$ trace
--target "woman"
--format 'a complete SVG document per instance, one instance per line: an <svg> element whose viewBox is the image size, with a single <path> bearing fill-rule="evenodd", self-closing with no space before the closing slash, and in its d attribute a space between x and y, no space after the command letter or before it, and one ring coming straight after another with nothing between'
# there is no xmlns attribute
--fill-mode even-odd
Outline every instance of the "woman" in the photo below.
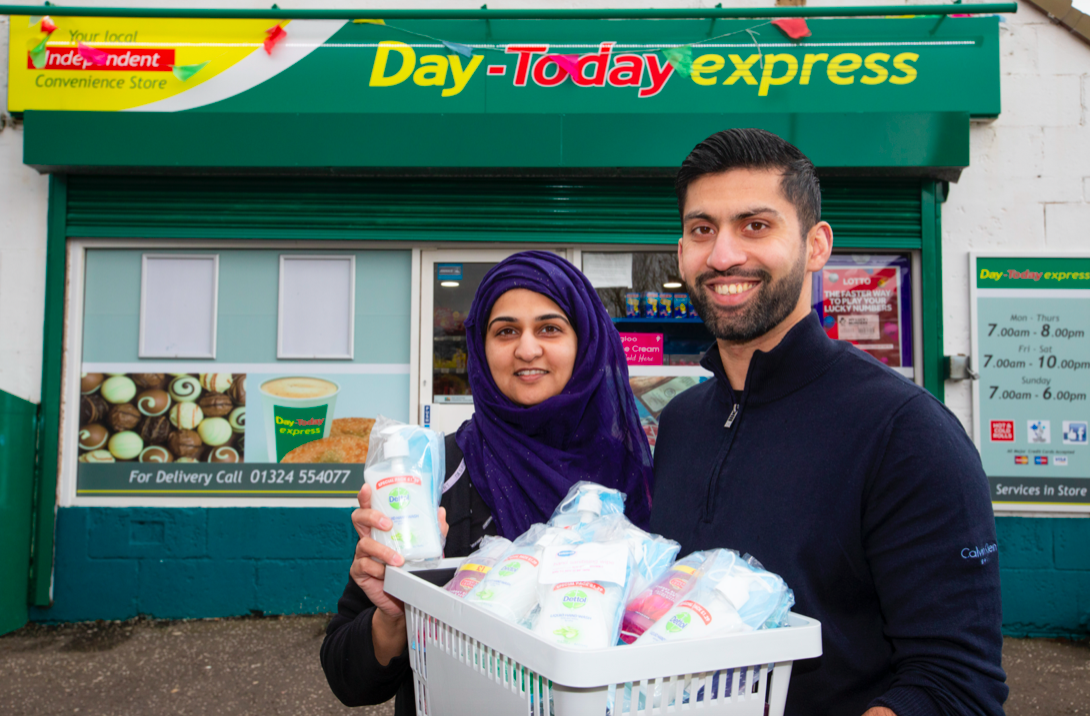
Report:
<svg viewBox="0 0 1090 716"><path fill-rule="evenodd" d="M627 493L626 512L633 522L645 528L649 519L652 472L651 454L638 418L619 335L587 278L567 261L551 253L534 251L516 254L496 266L483 278L466 321L469 379L474 401L474 416L446 439L447 469L440 515L448 558L470 554L486 535L500 534L512 540L535 523L546 521L574 482L587 479ZM395 715L415 713L403 605L383 592L384 564L402 565L401 556L371 539L371 529L389 530L389 520L370 506L370 488L362 487L352 521L360 536L346 588L322 646L322 663L332 690L347 706L378 704L397 694Z"/></svg>

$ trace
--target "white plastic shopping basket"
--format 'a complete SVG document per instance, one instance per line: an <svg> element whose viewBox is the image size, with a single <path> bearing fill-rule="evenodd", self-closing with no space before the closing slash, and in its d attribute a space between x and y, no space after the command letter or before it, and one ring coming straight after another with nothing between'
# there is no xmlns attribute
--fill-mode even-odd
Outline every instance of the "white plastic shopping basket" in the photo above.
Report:
<svg viewBox="0 0 1090 716"><path fill-rule="evenodd" d="M559 646L468 603L441 588L451 578L461 559L447 559L426 570L386 569L386 592L405 602L417 712L421 716L472 715L489 716L651 716L688 713L716 716L782 716L793 662L821 655L820 622L791 613L788 627L688 641L588 650Z"/></svg>

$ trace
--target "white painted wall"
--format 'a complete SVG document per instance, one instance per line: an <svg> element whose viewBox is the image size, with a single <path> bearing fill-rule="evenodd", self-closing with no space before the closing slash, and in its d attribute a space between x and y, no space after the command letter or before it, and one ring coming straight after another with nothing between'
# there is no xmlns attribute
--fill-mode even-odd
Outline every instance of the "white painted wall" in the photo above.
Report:
<svg viewBox="0 0 1090 716"><path fill-rule="evenodd" d="M943 207L943 252L945 345L947 354L970 352L967 254L971 249L1086 250L1090 240L1090 130L1087 126L1090 97L1090 46L1025 2L1017 14L1008 17L1001 32L1003 113L995 122L973 124L971 164ZM34 400L40 398L47 180L21 165L22 133L9 124L0 134L0 389ZM563 1L490 0L489 7L711 7L715 0L581 0ZM373 0L279 1L280 7L480 7L480 0L436 2ZM65 5L224 7L227 3L204 0L174 0L158 2L66 0ZM947 383L947 403L968 428L972 417L969 384ZM7 17L0 17L0 58L0 86L6 98ZM896 0L809 0L809 6L894 4ZM774 5L773 0L728 1L724 4L751 7ZM268 8L268 0L241 0L229 4L238 7Z"/></svg>
<svg viewBox="0 0 1090 716"><path fill-rule="evenodd" d="M45 268L47 192L48 179L22 164L22 128L13 126L6 110L0 117L4 128L0 130L0 389L20 397L37 402L40 395ZM8 17L0 16L0 91L7 97Z"/></svg>
<svg viewBox="0 0 1090 716"><path fill-rule="evenodd" d="M971 131L971 166L964 171L943 208L944 335L947 354L970 354L968 252L972 250L1084 251L1090 248L1090 128L1087 124L1090 105L1090 45L1032 6L1020 1L1019 13L1008 17L1001 29L1002 113L994 122L974 124ZM971 432L971 390L969 382L946 383L946 403Z"/></svg>

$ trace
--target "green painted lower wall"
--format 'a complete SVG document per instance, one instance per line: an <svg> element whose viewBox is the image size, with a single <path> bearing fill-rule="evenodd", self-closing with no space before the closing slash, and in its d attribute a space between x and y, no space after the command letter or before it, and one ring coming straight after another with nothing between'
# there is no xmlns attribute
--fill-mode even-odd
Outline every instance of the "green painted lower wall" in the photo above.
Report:
<svg viewBox="0 0 1090 716"><path fill-rule="evenodd" d="M38 422L38 405L0 390L0 634L19 628L27 622L27 596L30 560L32 524L33 480L35 461L34 449Z"/></svg>
<svg viewBox="0 0 1090 716"><path fill-rule="evenodd" d="M161 618L194 618L245 615L253 613L319 613L336 611L336 603L345 586L356 539L348 508L81 508L58 509L53 607L31 609L30 620L42 622L127 619L141 614Z"/></svg>
<svg viewBox="0 0 1090 716"><path fill-rule="evenodd" d="M320 613L333 611L346 582L356 537L350 523L350 508L222 508L210 509L154 508L61 508L57 517L54 605L47 609L32 609L30 619L40 622L130 618L140 614L161 618L195 618L267 613ZM1086 636L1090 631L1090 519L1048 519L1005 517L997 519L1002 571L1005 633L1018 636Z"/></svg>
<svg viewBox="0 0 1090 716"><path fill-rule="evenodd" d="M1069 636L1086 637L1090 632L1090 519L1000 517L996 520L1000 552L1003 598L1004 632L1012 636Z"/></svg>

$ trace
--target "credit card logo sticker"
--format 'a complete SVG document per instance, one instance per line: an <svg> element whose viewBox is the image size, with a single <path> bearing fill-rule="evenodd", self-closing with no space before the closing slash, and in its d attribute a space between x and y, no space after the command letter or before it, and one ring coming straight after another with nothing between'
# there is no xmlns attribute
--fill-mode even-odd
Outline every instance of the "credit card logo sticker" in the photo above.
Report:
<svg viewBox="0 0 1090 716"><path fill-rule="evenodd" d="M1068 464L1068 456L1054 456L1052 464L1057 467L1066 467Z"/></svg>
<svg viewBox="0 0 1090 716"><path fill-rule="evenodd" d="M1048 456L1034 456L1034 464L1039 465L1047 465L1049 460Z"/></svg>
<svg viewBox="0 0 1090 716"><path fill-rule="evenodd" d="M1025 455L1016 455L1014 458L1015 464L1020 465L1024 465L1029 463L1029 458Z"/></svg>

